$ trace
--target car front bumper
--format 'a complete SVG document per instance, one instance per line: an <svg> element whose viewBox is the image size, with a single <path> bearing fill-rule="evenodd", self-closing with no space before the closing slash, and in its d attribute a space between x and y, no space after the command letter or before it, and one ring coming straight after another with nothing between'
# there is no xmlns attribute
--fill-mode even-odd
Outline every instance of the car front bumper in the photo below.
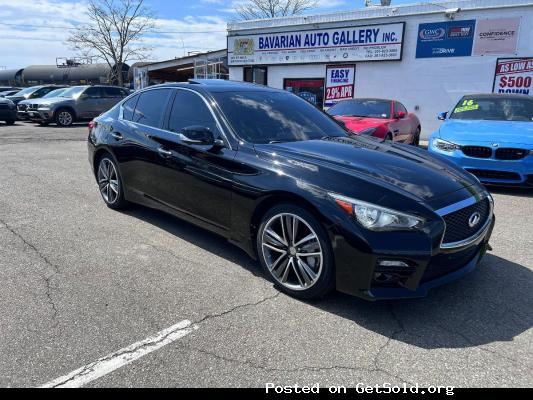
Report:
<svg viewBox="0 0 533 400"><path fill-rule="evenodd" d="M500 160L493 158L480 158L470 157L466 155L460 150L455 150L452 152L445 152L433 146L430 140L429 151L433 153L445 158L473 174L484 184L492 185L533 187L533 153L519 160Z"/></svg>
<svg viewBox="0 0 533 400"><path fill-rule="evenodd" d="M426 232L381 232L374 236L367 232L363 239L350 224L355 225L351 221L347 224L338 225L329 232L334 251L336 270L336 287L338 291L372 301L394 299L425 297L432 288L457 280L476 268L490 247L489 243L495 223L495 216L491 213L481 230L458 246L449 248L441 244L446 225L436 223ZM382 261L404 262L406 266L383 267ZM393 277L389 282L380 279L384 274Z"/></svg>

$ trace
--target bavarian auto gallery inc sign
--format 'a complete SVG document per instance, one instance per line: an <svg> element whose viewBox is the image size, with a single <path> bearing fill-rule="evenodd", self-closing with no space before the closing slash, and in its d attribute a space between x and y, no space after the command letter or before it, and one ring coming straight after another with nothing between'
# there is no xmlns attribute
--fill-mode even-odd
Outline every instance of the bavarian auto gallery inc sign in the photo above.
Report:
<svg viewBox="0 0 533 400"><path fill-rule="evenodd" d="M404 23L399 23L316 30L260 34L228 37L228 62L230 66L261 64L290 64L316 62L376 61L393 60L401 60L403 43Z"/></svg>

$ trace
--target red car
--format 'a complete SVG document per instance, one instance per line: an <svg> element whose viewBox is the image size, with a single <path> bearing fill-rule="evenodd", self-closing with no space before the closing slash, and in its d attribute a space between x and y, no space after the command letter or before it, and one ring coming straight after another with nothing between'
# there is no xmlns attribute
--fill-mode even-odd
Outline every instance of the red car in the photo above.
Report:
<svg viewBox="0 0 533 400"><path fill-rule="evenodd" d="M342 101L330 108L327 112L336 119L343 122L349 130L357 134L368 135L386 140L390 140L418 146L420 141L421 125L419 120L416 115L412 113L408 113L406 108L400 102L393 100L375 99L367 98Z"/></svg>

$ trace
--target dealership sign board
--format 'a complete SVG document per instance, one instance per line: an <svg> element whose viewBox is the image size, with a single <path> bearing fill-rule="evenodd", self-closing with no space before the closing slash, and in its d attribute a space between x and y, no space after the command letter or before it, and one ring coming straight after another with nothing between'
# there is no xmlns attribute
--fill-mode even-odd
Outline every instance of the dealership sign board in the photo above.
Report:
<svg viewBox="0 0 533 400"><path fill-rule="evenodd" d="M511 55L516 54L521 17L513 18L487 19L477 21L473 55L482 55L507 54Z"/></svg>
<svg viewBox="0 0 533 400"><path fill-rule="evenodd" d="M527 58L501 58L497 60L497 64L493 90L494 93L502 93L525 94L532 96L533 92L532 81L533 83L533 57L529 57Z"/></svg>
<svg viewBox="0 0 533 400"><path fill-rule="evenodd" d="M455 21L419 24L416 57L417 58L453 57L466 56L471 56L472 51L476 20L464 20L460 21Z"/></svg>
<svg viewBox="0 0 533 400"><path fill-rule="evenodd" d="M352 64L353 65L331 65L326 67L326 79L324 103L325 107L330 107L335 103L344 100L354 98L355 76L356 66Z"/></svg>
<svg viewBox="0 0 533 400"><path fill-rule="evenodd" d="M288 64L340 62L355 61L370 61L401 60L405 22L398 23L328 29L259 34L228 37L228 62L229 66L264 64Z"/></svg>

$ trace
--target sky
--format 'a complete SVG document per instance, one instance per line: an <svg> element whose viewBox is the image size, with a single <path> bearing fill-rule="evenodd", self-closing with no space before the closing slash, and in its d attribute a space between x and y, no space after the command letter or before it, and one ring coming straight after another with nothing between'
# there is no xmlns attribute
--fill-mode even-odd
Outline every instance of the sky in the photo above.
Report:
<svg viewBox="0 0 533 400"><path fill-rule="evenodd" d="M22 68L33 64L55 64L57 57L67 57L75 55L65 42L71 29L85 21L86 0L40 0L24 1L0 0L0 69ZM156 28L160 33L151 35L145 39L145 44L153 48L150 58L142 61L159 61L183 56L192 51L202 52L226 48L226 25L228 21L235 20L237 16L233 10L236 4L246 0L145 0L147 5L153 10L156 16ZM356 9L364 7L364 0L318 0L318 6L309 13L323 13ZM421 2L419 0L392 0L393 5Z"/></svg>

